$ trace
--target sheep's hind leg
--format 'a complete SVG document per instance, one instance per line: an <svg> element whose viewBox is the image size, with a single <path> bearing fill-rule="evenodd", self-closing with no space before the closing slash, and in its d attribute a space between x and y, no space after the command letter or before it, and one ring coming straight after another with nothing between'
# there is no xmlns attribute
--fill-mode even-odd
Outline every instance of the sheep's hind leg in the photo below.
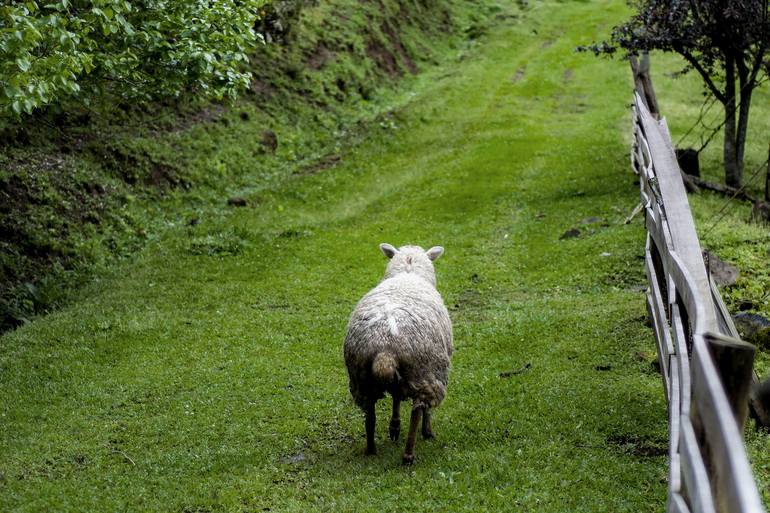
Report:
<svg viewBox="0 0 770 513"><path fill-rule="evenodd" d="M371 402L367 407L365 411L365 426L367 442L366 453L364 454L371 455L376 454L375 437L375 425L376 421L375 412L375 402Z"/></svg>
<svg viewBox="0 0 770 513"><path fill-rule="evenodd" d="M401 424L400 419L400 405L401 399L397 395L393 395L393 404L392 415L389 426L389 435L391 440L395 441L399 440Z"/></svg>
<svg viewBox="0 0 770 513"><path fill-rule="evenodd" d="M435 437L432 428L431 415L431 411L429 408L425 408L423 415L422 424L422 435L424 439L431 439Z"/></svg>
<svg viewBox="0 0 770 513"><path fill-rule="evenodd" d="M423 404L418 404L413 406L411 414L409 432L406 447L402 461L404 465L410 465L415 461L414 450L416 440L417 428L420 423L424 408Z"/></svg>

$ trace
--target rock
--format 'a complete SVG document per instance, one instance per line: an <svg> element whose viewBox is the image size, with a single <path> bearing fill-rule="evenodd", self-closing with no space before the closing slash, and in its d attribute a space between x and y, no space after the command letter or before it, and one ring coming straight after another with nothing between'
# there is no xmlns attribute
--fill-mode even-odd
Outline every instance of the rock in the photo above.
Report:
<svg viewBox="0 0 770 513"><path fill-rule="evenodd" d="M737 267L720 259L717 255L707 250L703 250L703 255L704 263L717 284L721 286L730 286L735 284L740 273Z"/></svg>
<svg viewBox="0 0 770 513"><path fill-rule="evenodd" d="M230 206L241 207L245 207L248 203L246 199L241 197L232 197L227 200L227 204Z"/></svg>
<svg viewBox="0 0 770 513"><path fill-rule="evenodd" d="M770 379L766 379L759 383L753 384L750 396L750 413L757 423L758 427L770 428Z"/></svg>
<svg viewBox="0 0 770 513"><path fill-rule="evenodd" d="M770 349L770 328L765 328L759 330L746 341L753 344L759 348L766 350Z"/></svg>
<svg viewBox="0 0 770 513"><path fill-rule="evenodd" d="M750 217L751 221L758 224L766 224L770 223L770 202L764 201L760 201L755 203L754 203Z"/></svg>
<svg viewBox="0 0 770 513"><path fill-rule="evenodd" d="M765 350L770 349L770 320L758 314L750 313L741 313L733 316L736 327L743 340Z"/></svg>
<svg viewBox="0 0 770 513"><path fill-rule="evenodd" d="M581 235L581 231L579 229L575 228L571 228L565 232L561 235L559 239L563 240L571 238L576 238L580 236Z"/></svg>
<svg viewBox="0 0 770 513"><path fill-rule="evenodd" d="M278 141L277 136L275 132L271 130L265 130L262 134L262 138L261 143L265 149L271 153L275 153L277 149L278 145Z"/></svg>
<svg viewBox="0 0 770 513"><path fill-rule="evenodd" d="M281 462L285 464L293 464L305 462L307 459L304 453L300 452L294 455L287 456L281 459Z"/></svg>
<svg viewBox="0 0 770 513"><path fill-rule="evenodd" d="M733 316L733 319L740 336L747 340L758 332L770 328L770 320L769 320L761 315L752 313L740 313Z"/></svg>
<svg viewBox="0 0 770 513"><path fill-rule="evenodd" d="M579 223L584 225L598 223L602 221L602 218L594 216L590 216L592 217L587 217L581 220Z"/></svg>

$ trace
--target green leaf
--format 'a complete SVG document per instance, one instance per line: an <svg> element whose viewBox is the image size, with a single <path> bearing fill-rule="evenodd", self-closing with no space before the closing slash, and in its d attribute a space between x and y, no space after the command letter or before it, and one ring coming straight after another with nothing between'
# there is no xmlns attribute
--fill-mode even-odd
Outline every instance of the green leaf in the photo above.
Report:
<svg viewBox="0 0 770 513"><path fill-rule="evenodd" d="M31 63L29 59L25 56L24 57L20 57L16 59L16 63L19 69L24 72L27 72L31 66Z"/></svg>

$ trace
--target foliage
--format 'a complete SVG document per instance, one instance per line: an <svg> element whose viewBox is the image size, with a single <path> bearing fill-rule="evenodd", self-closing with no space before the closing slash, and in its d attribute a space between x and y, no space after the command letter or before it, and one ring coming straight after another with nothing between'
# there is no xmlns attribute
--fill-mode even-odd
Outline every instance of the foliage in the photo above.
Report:
<svg viewBox="0 0 770 513"><path fill-rule="evenodd" d="M102 101L121 101L130 102L177 96L186 90L193 90L205 97L219 98L233 95L249 83L250 73L245 65L248 53L260 38L253 28L264 0L235 0L192 2L177 0L57 0L46 3L36 1L12 2L0 8L0 115L20 115L48 105L57 105L69 99L76 99L86 104Z"/></svg>
<svg viewBox="0 0 770 513"><path fill-rule="evenodd" d="M745 143L752 93L763 81L763 65L770 49L770 10L768 0L639 0L635 2L636 13L625 23L614 28L611 43L593 46L596 51L612 53L619 47L632 54L654 50L678 53L688 62L685 71L695 70L701 76L706 88L724 107L725 121L724 161L726 180L729 185L741 186Z"/></svg>

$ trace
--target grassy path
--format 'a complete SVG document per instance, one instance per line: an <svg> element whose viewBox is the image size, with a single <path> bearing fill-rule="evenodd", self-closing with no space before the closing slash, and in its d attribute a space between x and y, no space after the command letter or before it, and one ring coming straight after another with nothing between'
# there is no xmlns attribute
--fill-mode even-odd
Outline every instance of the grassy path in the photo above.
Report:
<svg viewBox="0 0 770 513"><path fill-rule="evenodd" d="M636 188L627 170L628 74L625 64L573 53L574 46L600 38L624 13L615 1L587 3L539 2L519 20L506 21L460 61L420 77L408 106L332 169L288 180L278 190L253 192L260 205L204 219L197 226L176 230L152 245L133 262L93 285L80 302L0 338L0 511L539 511L662 511L665 502L666 440L665 406L659 378L652 369L653 339L643 322L642 228L620 224L636 201ZM347 317L357 299L379 280L385 263L376 246L380 242L445 245L447 253L437 264L439 287L451 309L457 345L447 400L434 415L437 440L418 443L415 467L400 467L400 446L386 442L386 403L380 403L379 455L364 458L363 418L349 398L341 348ZM581 237L559 240L571 226L581 229ZM523 373L499 376L530 364Z"/></svg>

